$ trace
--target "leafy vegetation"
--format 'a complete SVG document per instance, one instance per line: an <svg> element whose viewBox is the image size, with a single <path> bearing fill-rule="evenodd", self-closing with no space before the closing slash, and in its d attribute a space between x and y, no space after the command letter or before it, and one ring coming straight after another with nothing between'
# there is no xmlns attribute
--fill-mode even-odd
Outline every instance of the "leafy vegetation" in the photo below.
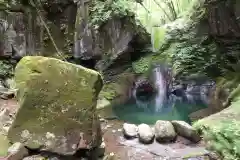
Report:
<svg viewBox="0 0 240 160"><path fill-rule="evenodd" d="M119 18L129 15L133 15L133 14L130 10L129 6L129 2L125 0L107 0L109 1L94 0L91 6L90 11L90 24L96 29L109 20L114 17L118 17Z"/></svg>
<svg viewBox="0 0 240 160"><path fill-rule="evenodd" d="M151 12L147 12L139 3L135 8L137 17L151 34L152 42L152 51L156 53L154 54L143 57L139 60L133 63L133 68L136 73L144 73L149 69L149 65L154 62L157 63L161 63L161 61L167 61L173 65L174 75L186 76L193 73L206 74L215 77L221 74L224 57L220 55L217 44L207 35L207 31L203 30L201 34L199 34L198 29L202 27L203 29L205 24L200 23L206 18L205 13L204 0L196 1L198 0L181 0L159 1L155 0L153 1L143 1L143 5Z"/></svg>
<svg viewBox="0 0 240 160"><path fill-rule="evenodd" d="M5 78L13 76L13 71L14 67L12 63L6 60L1 60L0 63L0 78Z"/></svg>
<svg viewBox="0 0 240 160"><path fill-rule="evenodd" d="M205 141L207 142L209 149L216 151L221 155L224 160L235 160L239 159L240 155L240 142L239 140L240 136L240 132L239 128L240 128L239 118L240 110L238 106L239 106L240 100L233 102L231 106L223 111L212 116L204 119L200 120L194 124L194 127L200 131L203 135Z"/></svg>

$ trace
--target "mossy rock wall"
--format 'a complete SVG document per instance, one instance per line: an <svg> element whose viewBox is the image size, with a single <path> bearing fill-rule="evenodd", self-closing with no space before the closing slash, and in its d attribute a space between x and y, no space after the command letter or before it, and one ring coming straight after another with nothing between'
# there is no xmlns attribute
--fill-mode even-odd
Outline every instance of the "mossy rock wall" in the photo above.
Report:
<svg viewBox="0 0 240 160"><path fill-rule="evenodd" d="M17 65L15 72L15 80L18 91L17 96L20 106L15 119L8 133L8 137L11 142L19 142L23 143L30 148L37 148L41 146L47 150L63 154L74 153L79 148L85 148L90 149L99 145L101 141L100 127L96 113L96 108L97 98L102 86L102 78L98 72L79 66L56 59L37 56L26 56Z"/></svg>

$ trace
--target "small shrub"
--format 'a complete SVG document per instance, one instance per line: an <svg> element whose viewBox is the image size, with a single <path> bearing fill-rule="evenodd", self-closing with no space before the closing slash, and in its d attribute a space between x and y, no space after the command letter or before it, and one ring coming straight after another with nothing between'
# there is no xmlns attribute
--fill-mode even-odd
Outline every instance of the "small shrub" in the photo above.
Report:
<svg viewBox="0 0 240 160"><path fill-rule="evenodd" d="M0 77L1 79L5 79L5 78L13 76L13 71L14 67L13 64L12 64L8 61L4 60L0 60Z"/></svg>

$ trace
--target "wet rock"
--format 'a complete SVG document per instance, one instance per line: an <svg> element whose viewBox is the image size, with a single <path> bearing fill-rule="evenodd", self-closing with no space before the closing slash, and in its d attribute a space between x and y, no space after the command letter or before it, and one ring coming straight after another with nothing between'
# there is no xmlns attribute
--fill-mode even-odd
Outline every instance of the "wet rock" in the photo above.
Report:
<svg viewBox="0 0 240 160"><path fill-rule="evenodd" d="M40 155L32 155L34 156L29 156L22 159L24 160L46 160L46 158Z"/></svg>
<svg viewBox="0 0 240 160"><path fill-rule="evenodd" d="M173 127L174 125L175 130L177 133L177 134L190 140L197 143L198 142L202 139L201 138L199 134L197 132L192 126L187 123L183 121L172 121Z"/></svg>
<svg viewBox="0 0 240 160"><path fill-rule="evenodd" d="M175 139L177 135L171 122L167 121L158 120L155 125L155 136L157 141L160 142L169 142L175 140Z"/></svg>
<svg viewBox="0 0 240 160"><path fill-rule="evenodd" d="M139 141L145 144L148 144L152 142L154 138L154 133L152 129L149 125L145 124L140 124L138 127L138 129Z"/></svg>
<svg viewBox="0 0 240 160"><path fill-rule="evenodd" d="M200 86L194 85L195 84L190 84L187 86L186 93L191 94L200 94Z"/></svg>
<svg viewBox="0 0 240 160"><path fill-rule="evenodd" d="M15 143L8 149L8 153L9 157L8 155L8 160L21 160L29 154L28 151L24 146L24 145L18 142L16 143Z"/></svg>
<svg viewBox="0 0 240 160"><path fill-rule="evenodd" d="M102 86L102 78L98 72L53 58L50 58L38 56L27 56L22 58L16 67L15 74L16 86L18 89L18 93L17 97L20 105L15 119L8 133L8 137L11 142L21 142L27 147L35 149L41 147L45 150L49 150L63 155L68 154L74 154L79 148L91 149L101 145L101 132L100 123L96 111L97 96Z"/></svg>
<svg viewBox="0 0 240 160"><path fill-rule="evenodd" d="M185 96L185 89L184 85L178 85L174 86L171 92L173 94L179 97Z"/></svg>
<svg viewBox="0 0 240 160"><path fill-rule="evenodd" d="M97 154L99 157L103 157L105 153L105 149L106 145L105 142L102 142L100 146L99 146L97 150Z"/></svg>
<svg viewBox="0 0 240 160"><path fill-rule="evenodd" d="M109 116L104 118L107 120L115 120L119 118L116 116Z"/></svg>
<svg viewBox="0 0 240 160"><path fill-rule="evenodd" d="M136 125L132 124L124 123L123 126L123 133L126 138L136 138L138 133L138 129Z"/></svg>

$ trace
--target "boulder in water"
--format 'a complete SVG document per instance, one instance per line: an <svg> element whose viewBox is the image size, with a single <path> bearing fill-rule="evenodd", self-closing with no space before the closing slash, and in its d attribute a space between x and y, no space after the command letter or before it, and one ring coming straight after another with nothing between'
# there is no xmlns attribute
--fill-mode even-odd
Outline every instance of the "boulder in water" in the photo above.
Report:
<svg viewBox="0 0 240 160"><path fill-rule="evenodd" d="M132 124L124 123L123 126L123 133L125 137L129 139L134 138L136 138L138 133L138 127L136 125Z"/></svg>
<svg viewBox="0 0 240 160"><path fill-rule="evenodd" d="M16 86L18 90L17 96L20 106L15 119L8 133L8 137L11 142L20 142L30 148L39 148L60 154L74 154L79 148L90 149L99 146L102 140L101 135L100 125L96 111L97 96L102 86L102 78L98 72L53 58L50 58L38 56L26 56L16 65L15 76Z"/></svg>
<svg viewBox="0 0 240 160"><path fill-rule="evenodd" d="M154 134L153 130L149 125L145 124L140 124L138 127L138 129L139 141L145 144L148 144L152 142L154 138Z"/></svg>
<svg viewBox="0 0 240 160"><path fill-rule="evenodd" d="M201 139L199 135L195 129L190 125L187 123L183 121L172 121L172 123L175 129L178 134L179 135L188 139L194 142L199 142Z"/></svg>
<svg viewBox="0 0 240 160"><path fill-rule="evenodd" d="M160 142L170 142L174 140L175 140L175 139L177 135L173 126L171 122L167 121L158 120L155 125L155 136L157 141Z"/></svg>

